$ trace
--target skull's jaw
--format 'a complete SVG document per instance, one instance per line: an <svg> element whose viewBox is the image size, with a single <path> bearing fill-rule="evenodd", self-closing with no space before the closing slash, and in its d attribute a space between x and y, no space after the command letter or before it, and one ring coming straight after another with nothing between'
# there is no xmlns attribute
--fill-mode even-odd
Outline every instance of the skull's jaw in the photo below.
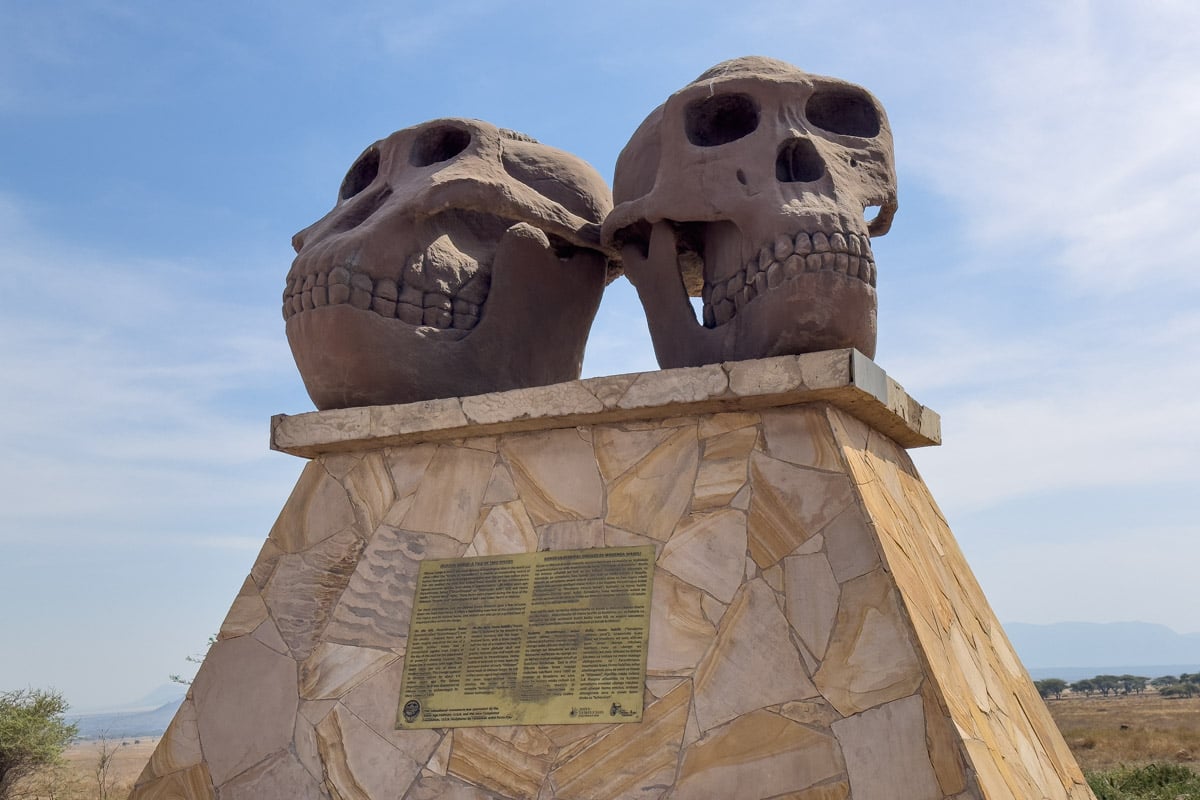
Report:
<svg viewBox="0 0 1200 800"><path fill-rule="evenodd" d="M761 247L759 256L736 258L745 245L731 241L740 235L717 222L712 236L697 235L696 222L685 226L663 221L653 224L645 250L635 243L622 247L626 272L637 289L648 320L657 358L662 367L671 368L852 347L873 358L876 344L877 320L874 264L862 238L855 243L860 252L851 254L849 233L817 240L818 253L798 253L797 240L812 244L813 235L796 232L789 243ZM705 299L705 321L698 320L688 298L687 282L696 286L698 270L704 276L701 292ZM696 253L691 246L708 238L705 254Z"/></svg>
<svg viewBox="0 0 1200 800"><path fill-rule="evenodd" d="M284 321L313 309L344 304L413 326L424 326L426 335L459 340L477 325L490 288L492 269L497 243L516 221L484 213L453 209L425 218L388 217L370 237L337 235L336 229L323 237L315 238L301 250L290 269L283 299Z"/></svg>
<svg viewBox="0 0 1200 800"><path fill-rule="evenodd" d="M505 231L495 251L490 290L480 309L478 323L468 330L412 324L378 313L371 304L344 302L308 308L287 315L286 334L307 391L318 409L414 402L429 399L469 395L571 380L579 376L587 335L603 291L607 259L597 252L576 248L560 258L544 233L520 222Z"/></svg>

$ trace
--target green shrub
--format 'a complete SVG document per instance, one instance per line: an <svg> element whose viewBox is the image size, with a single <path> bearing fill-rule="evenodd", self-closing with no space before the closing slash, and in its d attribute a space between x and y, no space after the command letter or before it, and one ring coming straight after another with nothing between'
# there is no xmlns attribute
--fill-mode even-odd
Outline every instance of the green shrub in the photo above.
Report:
<svg viewBox="0 0 1200 800"><path fill-rule="evenodd" d="M76 733L76 727L65 722L63 715L68 707L59 692L29 689L0 692L0 798L6 797L17 780L43 766L55 763Z"/></svg>
<svg viewBox="0 0 1200 800"><path fill-rule="evenodd" d="M1186 766L1162 763L1157 763L1138 767L1123 767L1101 772L1091 773L1086 777L1098 800L1200 800L1200 776Z"/></svg>

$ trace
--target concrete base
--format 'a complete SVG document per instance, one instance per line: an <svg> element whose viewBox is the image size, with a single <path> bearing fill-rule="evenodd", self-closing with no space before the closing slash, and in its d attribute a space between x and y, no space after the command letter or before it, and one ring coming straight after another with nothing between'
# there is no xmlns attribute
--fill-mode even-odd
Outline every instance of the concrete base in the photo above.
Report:
<svg viewBox="0 0 1200 800"><path fill-rule="evenodd" d="M938 420L859 353L837 352L606 378L472 398L281 417L273 421L273 446L312 458L279 517L176 718L138 782L133 798L674 798L791 798L795 800L979 800L1092 797L1084 779L973 578L947 526L902 446L938 443ZM415 577L421 559L652 543L657 551L644 720L640 723L394 731Z"/></svg>

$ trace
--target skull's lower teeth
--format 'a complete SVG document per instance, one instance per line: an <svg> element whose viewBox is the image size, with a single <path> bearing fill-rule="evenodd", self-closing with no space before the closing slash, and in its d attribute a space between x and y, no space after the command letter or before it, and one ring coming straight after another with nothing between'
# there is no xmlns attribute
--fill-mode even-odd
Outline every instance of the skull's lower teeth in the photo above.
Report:
<svg viewBox="0 0 1200 800"><path fill-rule="evenodd" d="M782 235L769 245L765 245L735 274L722 282L706 283L703 289L703 313L704 325L711 328L729 321L748 303L764 292L803 274L826 271L840 273L860 280L872 287L876 286L876 271L867 237L852 233L812 234L801 232L792 237Z"/></svg>
<svg viewBox="0 0 1200 800"><path fill-rule="evenodd" d="M413 286L399 284L389 278L373 279L364 273L356 272L345 266L339 266L299 279L290 279L283 295L283 315L285 320L302 311L330 305L348 304L360 309L372 311L387 319L398 319L410 325L469 331L478 325L482 304L487 297L489 268L483 265L476 277L450 294L439 292L425 292Z"/></svg>

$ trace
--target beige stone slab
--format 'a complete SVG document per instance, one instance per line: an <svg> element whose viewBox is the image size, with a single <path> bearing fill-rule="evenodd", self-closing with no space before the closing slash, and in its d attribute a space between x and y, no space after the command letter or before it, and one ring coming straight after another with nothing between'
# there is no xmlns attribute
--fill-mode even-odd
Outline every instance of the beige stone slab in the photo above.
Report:
<svg viewBox="0 0 1200 800"><path fill-rule="evenodd" d="M707 618L702 606L705 594L695 587L661 570L656 570L652 592L652 601L647 662L647 675L689 675L710 647L716 634L716 628Z"/></svg>
<svg viewBox="0 0 1200 800"><path fill-rule="evenodd" d="M599 518L603 512L603 488L592 445L574 427L505 437L500 449L501 455L509 465L518 493L535 525L572 519Z"/></svg>
<svg viewBox="0 0 1200 800"><path fill-rule="evenodd" d="M852 484L846 475L799 467L756 452L750 455L750 482L752 490L748 525L750 554L761 568L771 566L800 546L843 512L852 503Z"/></svg>
<svg viewBox="0 0 1200 800"><path fill-rule="evenodd" d="M603 410L604 404L579 381L563 383L467 397L462 399L462 409L468 421L476 425L507 422L531 418L536 414L552 410L553 416L582 415L594 414Z"/></svg>
<svg viewBox="0 0 1200 800"><path fill-rule="evenodd" d="M537 529L537 546L533 549L548 550L566 550L585 549L604 545L606 538L606 527L601 519L590 519L588 520L570 520L543 525Z"/></svg>
<svg viewBox="0 0 1200 800"><path fill-rule="evenodd" d="M264 587L268 581L278 559L284 551L269 537L261 547L250 573L250 577L260 589Z"/></svg>
<svg viewBox="0 0 1200 800"><path fill-rule="evenodd" d="M415 493L425 472L438 449L436 443L423 443L401 448L389 448L383 451L388 470L392 478L396 498L410 497Z"/></svg>
<svg viewBox="0 0 1200 800"><path fill-rule="evenodd" d="M788 633L788 622L777 604L772 590L759 578L745 585L723 616L715 644L697 669L695 679L695 705L699 727L705 732L738 716L757 709L789 701L814 697L818 694Z"/></svg>
<svg viewBox="0 0 1200 800"><path fill-rule="evenodd" d="M843 584L837 619L822 665L813 678L822 695L844 715L848 716L883 703L912 695L916 692L923 678L923 671L890 578L882 569Z"/></svg>
<svg viewBox="0 0 1200 800"><path fill-rule="evenodd" d="M203 763L199 765L139 784L130 795L129 800L210 800L214 795L214 788L207 768Z"/></svg>
<svg viewBox="0 0 1200 800"><path fill-rule="evenodd" d="M928 684L922 688L922 701L925 724L925 732L930 759L941 791L946 795L955 795L968 789L964 755L958 744L957 738L947 711L935 699L936 690Z"/></svg>
<svg viewBox="0 0 1200 800"><path fill-rule="evenodd" d="M329 538L304 552L280 557L271 578L262 595L281 635L297 659L307 658L323 626L356 567L365 542L350 529Z"/></svg>
<svg viewBox="0 0 1200 800"><path fill-rule="evenodd" d="M637 373L583 379L579 382L598 399L606 409L610 410L618 407L621 398L632 384L637 377Z"/></svg>
<svg viewBox="0 0 1200 800"><path fill-rule="evenodd" d="M753 449L759 437L759 432L752 422L724 433L714 434L711 425L706 426L704 421L719 418L755 419L755 415L743 414L718 414L711 417L702 417L700 423L700 435L704 442L704 460L719 460L734 459L744 461ZM703 434L707 427L708 435Z"/></svg>
<svg viewBox="0 0 1200 800"><path fill-rule="evenodd" d="M403 527L408 530L448 535L467 545L474 537L476 524L484 493L495 462L495 455L484 451L446 445L439 447L422 476L412 504L403 521Z"/></svg>
<svg viewBox="0 0 1200 800"><path fill-rule="evenodd" d="M376 451L364 455L356 466L346 474L342 481L347 491L360 530L368 533L374 530L383 519L384 515L396 498L394 484L382 452Z"/></svg>
<svg viewBox="0 0 1200 800"><path fill-rule="evenodd" d="M610 483L648 455L671 436L671 429L655 427L646 429L621 426L604 426L595 428L593 441L596 459L602 476L606 483Z"/></svg>
<svg viewBox="0 0 1200 800"><path fill-rule="evenodd" d="M786 606L786 616L810 652L819 660L825 657L826 647L837 616L840 596L839 587L827 558L822 552L816 554L791 556L783 559Z"/></svg>
<svg viewBox="0 0 1200 800"><path fill-rule="evenodd" d="M483 505L490 505L514 501L518 499L517 491L507 467L498 463L495 467L483 499Z"/></svg>
<svg viewBox="0 0 1200 800"><path fill-rule="evenodd" d="M268 616L253 632L253 638L276 652L283 654L290 654L290 649L280 634L277 627L272 619Z"/></svg>
<svg viewBox="0 0 1200 800"><path fill-rule="evenodd" d="M488 511L480 528L464 555L475 556L533 552L537 548L538 534L522 502L516 501L495 505Z"/></svg>
<svg viewBox="0 0 1200 800"><path fill-rule="evenodd" d="M667 541L689 504L699 462L699 448L695 425L673 429L668 438L610 485L608 495L608 512L605 520L608 524L662 541ZM647 502L646 498L654 498L654 502Z"/></svg>
<svg viewBox="0 0 1200 800"><path fill-rule="evenodd" d="M240 637L215 643L211 646L190 690L194 701L201 749L214 783L219 786L273 753L287 748L292 739L298 704L296 665L292 659L274 652L250 637ZM254 709L252 724L231 725L230 720L246 720L246 709Z"/></svg>
<svg viewBox="0 0 1200 800"><path fill-rule="evenodd" d="M921 697L914 696L892 702L833 723L832 728L840 743L844 756L854 800L940 800L943 796L926 749L925 732Z"/></svg>
<svg viewBox="0 0 1200 800"><path fill-rule="evenodd" d="M691 507L697 511L726 507L747 483L747 467L745 459L730 459L714 460L706 458L701 461L695 482Z"/></svg>
<svg viewBox="0 0 1200 800"><path fill-rule="evenodd" d="M402 648L406 645L413 598L420 561L429 558L451 558L461 556L467 546L452 537L399 530L383 525L372 538L348 579L345 589L340 595L329 625L323 634L325 641L376 648Z"/></svg>
<svg viewBox="0 0 1200 800"><path fill-rule="evenodd" d="M435 774L423 774L414 785L406 797L406 800L497 800L497 795L491 792L465 783L451 777Z"/></svg>
<svg viewBox="0 0 1200 800"><path fill-rule="evenodd" d="M851 505L824 528L822 535L827 542L825 549L835 577L840 583L867 573L879 566L880 558L873 533L857 505Z"/></svg>
<svg viewBox="0 0 1200 800"><path fill-rule="evenodd" d="M701 416L699 423L698 433L701 439L708 439L720 436L724 434L758 424L760 420L758 413L754 412L727 412Z"/></svg>
<svg viewBox="0 0 1200 800"><path fill-rule="evenodd" d="M300 763L295 756L286 751L280 751L219 787L220 796L232 798L254 798L258 800L323 800L327 797L321 785Z"/></svg>
<svg viewBox="0 0 1200 800"><path fill-rule="evenodd" d="M315 726L302 713L297 716L294 731L292 749L300 763L308 773L320 782L324 782L324 769L321 762Z"/></svg>
<svg viewBox="0 0 1200 800"><path fill-rule="evenodd" d="M299 667L300 696L306 700L339 698L355 686L399 658L393 651L333 643L324 640L316 646L311 654Z"/></svg>
<svg viewBox="0 0 1200 800"><path fill-rule="evenodd" d="M196 719L195 703L190 699L185 699L165 731L148 764L149 772L156 776L160 776L199 765L203 759Z"/></svg>
<svg viewBox="0 0 1200 800"><path fill-rule="evenodd" d="M425 770L440 776L445 776L447 771L452 742L452 737L448 732L443 734L441 740L425 766Z"/></svg>
<svg viewBox="0 0 1200 800"><path fill-rule="evenodd" d="M843 718L832 706L820 698L806 701L794 701L782 704L779 709L778 713L787 718L811 727L828 729L834 721Z"/></svg>
<svg viewBox="0 0 1200 800"><path fill-rule="evenodd" d="M743 567L746 548L746 516L737 510L724 509L711 514L691 515L665 545L658 562L660 566L685 581L707 592L726 604L731 602L743 579Z"/></svg>
<svg viewBox="0 0 1200 800"><path fill-rule="evenodd" d="M770 409L762 411L763 431L766 453L773 458L801 466L823 470L840 472L844 469L839 449L835 441L823 408L818 405L800 408Z"/></svg>
<svg viewBox="0 0 1200 800"><path fill-rule="evenodd" d="M803 790L841 775L844 769L837 743L831 736L819 733L776 714L759 710L736 719L687 749L682 760L677 786L671 797L680 800L756 800ZM891 800L906 796L896 794Z"/></svg>
<svg viewBox="0 0 1200 800"><path fill-rule="evenodd" d="M913 400L875 364L853 349L601 378L489 395L487 401L450 399L395 406L380 406L274 416L271 425L272 448L310 458L321 454L426 441L442 441L571 425L596 424L709 412L735 412L815 401L828 402L864 419L905 447L940 444L940 421L935 413ZM466 403L479 421L473 423L462 410Z"/></svg>
<svg viewBox="0 0 1200 800"><path fill-rule="evenodd" d="M339 704L316 726L317 744L327 783L341 798L374 798L403 796L419 774L423 763L428 759L437 743L436 735L428 738L428 748L417 761L393 748L384 738Z"/></svg>
<svg viewBox="0 0 1200 800"><path fill-rule="evenodd" d="M691 404L718 398L725 394L728 388L728 377L720 365L713 364L699 367L690 367L638 374L617 405L624 409L636 409Z"/></svg>
<svg viewBox="0 0 1200 800"><path fill-rule="evenodd" d="M238 595L235 599L218 633L218 638L226 639L251 633L268 617L267 608L252 578L247 577Z"/></svg>
<svg viewBox="0 0 1200 800"><path fill-rule="evenodd" d="M691 694L689 683L683 682L661 699L648 705L639 724L614 726L607 734L573 755L569 761L555 769L550 776L555 789L554 796L560 800L592 800L596 798L659 798L662 794L662 788L673 783L687 719Z"/></svg>
<svg viewBox="0 0 1200 800"><path fill-rule="evenodd" d="M357 520L346 489L316 461L306 466L270 533L269 538L284 553L297 553L354 525Z"/></svg>
<svg viewBox="0 0 1200 800"><path fill-rule="evenodd" d="M447 774L507 797L526 799L536 798L547 775L551 763L549 759L527 753L481 728L457 728L452 732L453 740Z"/></svg>

